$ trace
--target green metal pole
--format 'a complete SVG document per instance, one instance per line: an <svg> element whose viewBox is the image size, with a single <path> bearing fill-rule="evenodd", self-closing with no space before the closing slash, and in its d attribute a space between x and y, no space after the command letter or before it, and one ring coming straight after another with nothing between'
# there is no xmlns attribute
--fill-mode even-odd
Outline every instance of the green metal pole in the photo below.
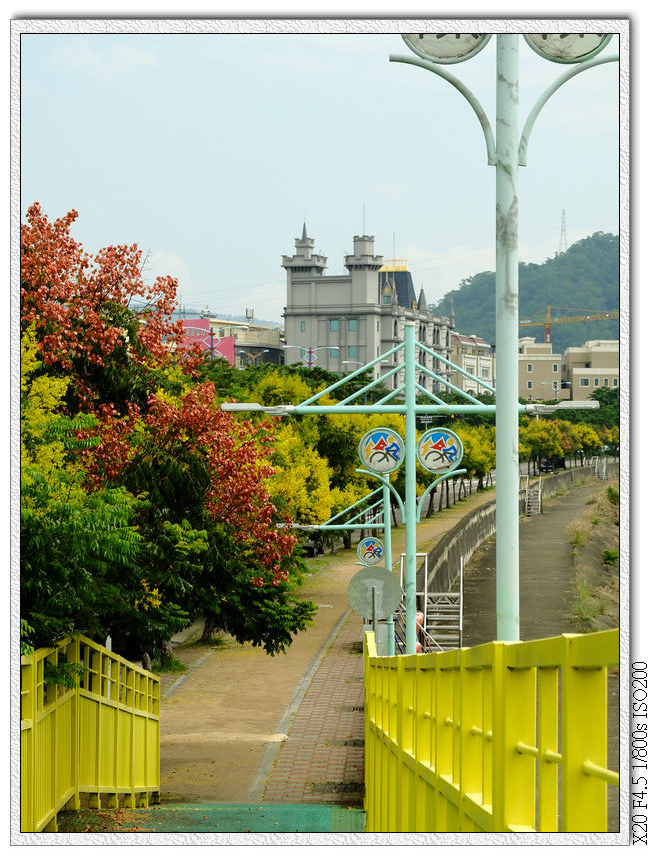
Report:
<svg viewBox="0 0 650 865"><path fill-rule="evenodd" d="M384 541L384 558L387 569L392 571L392 549L391 526L390 490L388 485L389 477L389 473L384 473L383 496ZM391 615L387 617L387 654L390 656L394 655L395 648L394 643L394 617Z"/></svg>
<svg viewBox="0 0 650 865"><path fill-rule="evenodd" d="M497 39L496 127L496 340L498 355L498 368L496 398L496 458L497 480L496 525L496 570L497 640L519 641L519 481L518 426L518 113L519 70L518 65L518 48L520 36L515 34L498 34Z"/></svg>
<svg viewBox="0 0 650 865"><path fill-rule="evenodd" d="M406 485L405 494L406 528L405 599L406 613L405 617L406 645L406 654L416 654L416 534L417 530L416 469L416 422L415 401L416 397L415 376L415 323L405 323L405 388L404 392L405 412L405 463Z"/></svg>

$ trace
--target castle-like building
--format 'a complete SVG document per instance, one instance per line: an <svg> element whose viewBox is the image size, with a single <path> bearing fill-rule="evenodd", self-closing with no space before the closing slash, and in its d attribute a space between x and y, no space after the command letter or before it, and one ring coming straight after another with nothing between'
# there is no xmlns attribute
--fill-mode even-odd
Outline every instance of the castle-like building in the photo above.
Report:
<svg viewBox="0 0 650 865"><path fill-rule="evenodd" d="M314 241L303 224L302 237L295 239L295 255L282 257L282 265L287 273L287 303L283 314L286 344L285 364L301 361L341 374L347 374L390 351L404 340L404 327L407 322L414 323L416 340L445 358L449 358L453 318L430 313L422 288L417 298L406 260L386 261L374 252L374 237L364 234L353 238L353 254L345 256L346 274L325 276L327 257L314 253ZM403 360L403 351L398 351L372 370L374 379L394 370L383 382L388 389L400 386L404 380L403 370L396 369ZM418 362L427 369L436 370L441 365L427 352L419 351ZM420 383L431 389L432 379L418 372Z"/></svg>

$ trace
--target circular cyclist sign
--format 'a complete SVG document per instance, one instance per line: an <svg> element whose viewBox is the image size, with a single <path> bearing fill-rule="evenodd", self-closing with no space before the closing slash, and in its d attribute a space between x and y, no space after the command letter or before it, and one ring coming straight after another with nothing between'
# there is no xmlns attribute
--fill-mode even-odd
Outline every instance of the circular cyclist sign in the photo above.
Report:
<svg viewBox="0 0 650 865"><path fill-rule="evenodd" d="M392 430L387 428L375 428L364 435L359 444L358 452L360 460L367 469L374 472L389 473L398 469L404 460L405 448L402 438Z"/></svg>
<svg viewBox="0 0 650 865"><path fill-rule="evenodd" d="M433 428L424 433L417 442L417 457L420 464L427 471L436 474L440 474L456 468L463 459L463 446L459 437L450 430L443 428Z"/></svg>
<svg viewBox="0 0 650 865"><path fill-rule="evenodd" d="M360 561L365 565L376 565L380 563L384 556L384 546L381 540L375 537L366 537L357 546L357 555Z"/></svg>

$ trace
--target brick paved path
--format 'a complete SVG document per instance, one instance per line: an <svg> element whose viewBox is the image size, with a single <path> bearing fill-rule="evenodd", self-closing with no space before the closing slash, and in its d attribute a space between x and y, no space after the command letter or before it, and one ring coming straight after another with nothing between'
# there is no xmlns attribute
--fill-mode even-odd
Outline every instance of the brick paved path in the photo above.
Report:
<svg viewBox="0 0 650 865"><path fill-rule="evenodd" d="M299 706L288 735L275 762L263 796L265 802L343 803L362 808L364 776L364 758L363 667L361 619L352 612L347 617L313 677Z"/></svg>

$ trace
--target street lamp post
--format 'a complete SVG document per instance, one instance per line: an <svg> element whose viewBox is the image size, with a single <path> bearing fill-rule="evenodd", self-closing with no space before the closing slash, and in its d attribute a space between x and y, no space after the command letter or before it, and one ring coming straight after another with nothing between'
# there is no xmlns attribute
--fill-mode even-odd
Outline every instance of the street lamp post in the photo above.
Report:
<svg viewBox="0 0 650 865"><path fill-rule="evenodd" d="M481 124L487 149L488 164L495 166L496 278L496 343L499 355L496 396L496 461L499 481L496 506L497 640L519 641L519 536L518 389L518 167L526 164L526 151L532 127L541 109L558 88L577 73L598 64L618 60L617 56L602 58L596 56L611 39L611 35L595 34L536 34L523 37L531 48L546 59L574 65L546 90L534 105L519 137L518 99L520 35L506 33L496 35L496 119L494 135L485 112L472 92L458 79L447 71L443 66L464 61L481 51L490 39L490 35L429 33L402 36L405 42L418 58L391 55L389 60L419 66L447 80L467 99Z"/></svg>
<svg viewBox="0 0 650 865"><path fill-rule="evenodd" d="M239 355L244 355L248 357L253 361L253 365L256 366L260 357L261 357L265 354L270 352L270 350L266 349L258 353L254 353L239 349Z"/></svg>
<svg viewBox="0 0 650 865"><path fill-rule="evenodd" d="M292 348L298 349L302 352L301 359L305 361L306 365L311 368L315 361L315 353L319 350L331 349L338 350L338 346L329 345L325 346L309 347L308 349L302 346L292 345L285 345L281 347L285 348L283 349Z"/></svg>

